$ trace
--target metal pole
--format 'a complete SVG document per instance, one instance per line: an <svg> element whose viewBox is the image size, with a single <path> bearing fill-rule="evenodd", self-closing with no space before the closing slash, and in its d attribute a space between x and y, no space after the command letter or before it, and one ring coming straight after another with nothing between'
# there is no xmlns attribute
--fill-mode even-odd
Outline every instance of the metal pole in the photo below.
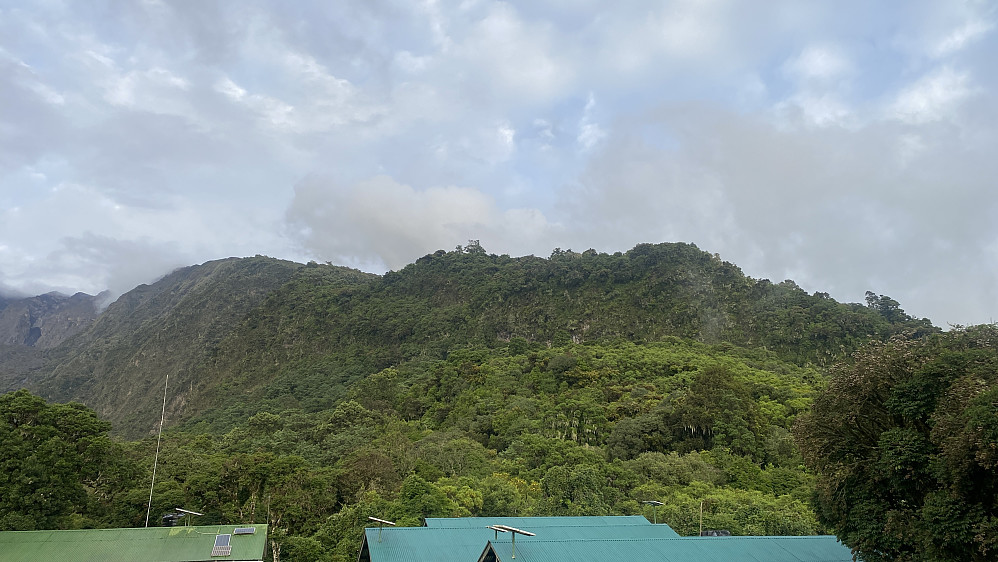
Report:
<svg viewBox="0 0 998 562"><path fill-rule="evenodd" d="M511 558L515 560L515 537L517 533L512 533L512 554Z"/></svg>
<svg viewBox="0 0 998 562"><path fill-rule="evenodd" d="M152 479L147 507L147 513L145 523L145 527L149 527L149 520L157 467L158 465L158 457L160 450L160 446L163 427L165 419L165 410L167 395L169 374L167 374L164 390L164 394L161 418L161 424L159 430L157 441L157 445L154 462L154 466L152 475Z"/></svg>

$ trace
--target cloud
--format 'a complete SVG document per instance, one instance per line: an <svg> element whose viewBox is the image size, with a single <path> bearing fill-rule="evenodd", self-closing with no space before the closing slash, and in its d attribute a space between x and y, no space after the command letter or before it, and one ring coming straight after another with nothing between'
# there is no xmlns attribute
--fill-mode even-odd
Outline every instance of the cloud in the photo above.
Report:
<svg viewBox="0 0 998 562"><path fill-rule="evenodd" d="M988 2L910 2L899 12L874 3L777 0L760 4L687 0L605 3L581 1L262 2L247 3L134 2L96 8L78 3L39 3L0 10L0 283L14 288L76 284L86 290L165 273L154 269L233 255L269 254L298 259L327 259L375 269L397 268L425 253L478 239L492 252L547 254L553 247L623 251L642 241L686 240L718 252L760 277L790 277L840 298L861 299L866 288L890 294L918 314L962 322L998 308L987 287L993 286L994 196L989 189L997 127L994 9ZM949 288L950 307L935 293Z"/></svg>
<svg viewBox="0 0 998 562"><path fill-rule="evenodd" d="M822 84L827 84L831 82L840 80L852 73L853 69L852 63L836 48L826 45L809 45L799 55L788 60L784 65L785 71L795 79L804 82L816 82Z"/></svg>
<svg viewBox="0 0 998 562"><path fill-rule="evenodd" d="M268 223L267 214L244 211L227 202L209 206L205 202L195 208L182 198L174 197L161 206L133 206L86 185L60 183L33 202L0 210L0 282L18 290L35 294L56 290L66 293L81 291L93 294L109 289L115 297L138 284L151 282L174 268L228 255L253 255L259 253L301 258L281 236L278 222ZM239 232L243 239L235 245L230 238L232 232ZM18 245L8 244L6 240L18 240Z"/></svg>
<svg viewBox="0 0 998 562"><path fill-rule="evenodd" d="M308 251L324 260L354 265L365 264L378 269L399 269L419 257L436 250L452 248L470 239L478 239L491 251L519 253L533 248L537 240L548 238L557 225L552 224L536 209L500 209L491 197L474 188L447 186L417 190L386 176L378 176L353 185L339 186L325 178L310 177L298 185L288 213L289 222Z"/></svg>
<svg viewBox="0 0 998 562"><path fill-rule="evenodd" d="M917 124L941 120L949 116L958 106L960 102L973 93L968 74L959 72L949 67L944 67L939 70L926 75L899 93L891 106L891 110L897 118L905 122Z"/></svg>
<svg viewBox="0 0 998 562"><path fill-rule="evenodd" d="M994 22L978 19L971 19L953 30L939 41L932 45L929 52L934 58L939 58L951 55L962 50L970 44L980 39L995 28Z"/></svg>
<svg viewBox="0 0 998 562"><path fill-rule="evenodd" d="M579 124L579 131L577 137L577 142L583 150L590 150L605 137L605 133L598 123L594 119L593 115L596 107L596 101L594 95L590 92L583 114Z"/></svg>
<svg viewBox="0 0 998 562"><path fill-rule="evenodd" d="M992 123L956 126L950 121L923 121L913 124L889 120L872 122L853 128L785 128L761 115L739 115L708 105L668 106L641 119L642 126L612 130L606 144L581 177L581 188L564 193L564 205L571 206L570 217L558 217L561 222L588 226L574 238L594 247L620 246L631 240L693 242L743 267L751 275L779 280L790 277L809 290L829 291L839 299L861 301L866 290L890 294L908 307L908 311L943 324L985 322L991 318L981 312L998 308L998 263L992 258L998 233L991 225L998 211L991 178L998 168L986 148ZM643 128L656 127L671 131L677 142L665 148L648 142Z"/></svg>

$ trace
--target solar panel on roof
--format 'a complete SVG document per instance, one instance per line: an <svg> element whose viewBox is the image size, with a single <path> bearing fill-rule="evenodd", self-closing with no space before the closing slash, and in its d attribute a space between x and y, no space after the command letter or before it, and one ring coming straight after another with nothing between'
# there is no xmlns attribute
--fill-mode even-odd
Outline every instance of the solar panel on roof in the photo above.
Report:
<svg viewBox="0 0 998 562"><path fill-rule="evenodd" d="M216 536L215 542L211 552L211 557L220 556L227 556L231 555L231 549L230 542L231 534L221 534Z"/></svg>
<svg viewBox="0 0 998 562"><path fill-rule="evenodd" d="M255 534L256 530L255 527L238 527L233 530L233 535L248 535Z"/></svg>

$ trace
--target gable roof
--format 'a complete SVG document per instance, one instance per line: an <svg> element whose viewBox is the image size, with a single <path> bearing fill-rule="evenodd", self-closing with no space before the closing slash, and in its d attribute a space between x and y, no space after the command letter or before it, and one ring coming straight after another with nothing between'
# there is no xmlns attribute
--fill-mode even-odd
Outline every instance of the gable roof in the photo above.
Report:
<svg viewBox="0 0 998 562"><path fill-rule="evenodd" d="M853 562L852 552L833 536L739 536L735 537L707 537L565 540L544 540L537 537L520 537L516 542L515 560L523 562L576 562L584 560L594 562L627 560L631 562L656 561L654 562ZM509 541L489 541L477 562L512 562L512 546Z"/></svg>
<svg viewBox="0 0 998 562"><path fill-rule="evenodd" d="M0 532L0 560L77 562L99 560L106 562L197 562L217 560L246 561L263 560L267 536L267 525L226 525L71 530L23 531ZM221 534L231 535L229 542L232 550L228 556L211 556L216 537ZM255 528L254 534L232 535L236 527Z"/></svg>

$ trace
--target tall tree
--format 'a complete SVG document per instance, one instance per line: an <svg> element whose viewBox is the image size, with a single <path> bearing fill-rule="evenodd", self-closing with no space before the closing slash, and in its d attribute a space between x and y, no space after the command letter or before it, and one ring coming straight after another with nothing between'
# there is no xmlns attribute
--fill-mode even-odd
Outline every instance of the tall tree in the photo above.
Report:
<svg viewBox="0 0 998 562"><path fill-rule="evenodd" d="M25 530L64 527L70 515L85 511L89 498L88 493L106 488L104 468L114 447L106 435L110 428L110 423L99 419L93 411L79 404L48 404L41 398L25 390L0 395L0 508L0 530Z"/></svg>
<svg viewBox="0 0 998 562"><path fill-rule="evenodd" d="M894 339L884 344L873 344L856 354L853 361L837 367L826 391L817 399L811 412L799 419L794 432L806 463L819 474L815 502L819 519L868 562L919 560L992 560L998 557L998 332L998 327L992 325L960 329L922 339Z"/></svg>

